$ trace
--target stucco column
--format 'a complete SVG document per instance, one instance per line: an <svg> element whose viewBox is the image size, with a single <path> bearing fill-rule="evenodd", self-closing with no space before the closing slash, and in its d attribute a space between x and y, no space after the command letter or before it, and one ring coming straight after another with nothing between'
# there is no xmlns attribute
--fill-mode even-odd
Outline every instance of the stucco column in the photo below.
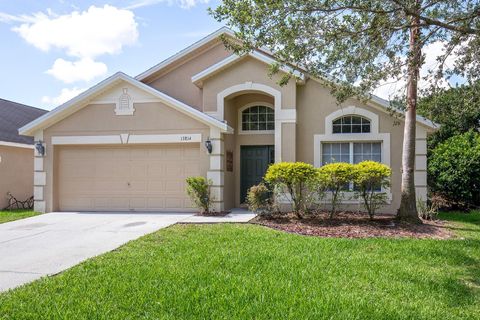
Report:
<svg viewBox="0 0 480 320"><path fill-rule="evenodd" d="M33 192L34 196L34 211L45 213L46 211L45 192L46 180L46 176L44 160L44 156L40 155L36 149L34 149L34 188ZM34 141L43 141L43 131L38 131L34 136ZM47 151L48 151L45 145L45 155Z"/></svg>
<svg viewBox="0 0 480 320"><path fill-rule="evenodd" d="M415 161L415 166L414 179L415 183L416 195L417 200L427 201L427 134L426 130L422 128L417 126L416 134Z"/></svg>
<svg viewBox="0 0 480 320"><path fill-rule="evenodd" d="M275 162L296 162L296 108L290 109L282 109L276 110L275 119Z"/></svg>
<svg viewBox="0 0 480 320"><path fill-rule="evenodd" d="M212 143L212 152L210 155L210 165L209 169L207 173L207 179L212 180L211 194L213 198L213 203L212 210L219 211L224 211L224 202L223 198L224 186L224 143L222 134L219 129L215 128L210 128L210 136L209 138Z"/></svg>

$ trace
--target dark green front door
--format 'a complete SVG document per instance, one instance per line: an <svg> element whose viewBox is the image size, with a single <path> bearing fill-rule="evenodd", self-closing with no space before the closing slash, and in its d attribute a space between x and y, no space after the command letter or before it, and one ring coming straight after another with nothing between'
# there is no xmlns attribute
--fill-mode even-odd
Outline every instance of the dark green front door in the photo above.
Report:
<svg viewBox="0 0 480 320"><path fill-rule="evenodd" d="M250 187L261 182L269 165L274 162L274 146L241 146L241 173L241 203L244 203L246 198L247 192Z"/></svg>

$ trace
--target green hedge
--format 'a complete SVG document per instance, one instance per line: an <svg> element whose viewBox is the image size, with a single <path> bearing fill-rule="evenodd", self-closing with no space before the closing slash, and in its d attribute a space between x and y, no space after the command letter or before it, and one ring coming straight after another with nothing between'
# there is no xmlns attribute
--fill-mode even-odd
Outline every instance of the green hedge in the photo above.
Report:
<svg viewBox="0 0 480 320"><path fill-rule="evenodd" d="M463 206L476 206L480 205L480 133L471 131L463 134L451 137L431 151L428 164L429 184L433 192L438 193L448 198L454 205Z"/></svg>

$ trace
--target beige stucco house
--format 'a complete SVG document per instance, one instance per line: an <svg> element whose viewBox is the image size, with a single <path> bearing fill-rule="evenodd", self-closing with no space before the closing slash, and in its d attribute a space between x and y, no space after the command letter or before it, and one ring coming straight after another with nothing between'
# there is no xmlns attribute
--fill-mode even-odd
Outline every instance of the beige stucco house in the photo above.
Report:
<svg viewBox="0 0 480 320"><path fill-rule="evenodd" d="M232 32L223 28L134 78L122 73L117 73L73 99L20 129L20 133L33 136L45 146L45 155L35 154L35 209L41 211L193 211L185 192L185 177L202 174L212 180L216 210L226 210L242 205L248 187L259 182L269 163L283 161L304 161L321 167L322 163L336 161L358 162L369 158L391 165L393 171L390 203L383 211L395 213L400 201L401 161L403 125L394 125L395 119L390 116L387 102L377 98L365 103L351 99L339 107L322 81L297 72L296 79L281 87L277 83L281 74L270 78L267 74L268 67L273 61L271 55L261 50L240 57L226 50L219 35L233 36ZM434 127L431 122L418 117L415 179L418 196L426 198L426 136Z"/></svg>
<svg viewBox="0 0 480 320"><path fill-rule="evenodd" d="M47 111L0 98L0 210L8 206L10 200L6 193L9 193L20 201L25 201L33 195L34 165L33 138L18 135L18 128L28 123L46 113Z"/></svg>

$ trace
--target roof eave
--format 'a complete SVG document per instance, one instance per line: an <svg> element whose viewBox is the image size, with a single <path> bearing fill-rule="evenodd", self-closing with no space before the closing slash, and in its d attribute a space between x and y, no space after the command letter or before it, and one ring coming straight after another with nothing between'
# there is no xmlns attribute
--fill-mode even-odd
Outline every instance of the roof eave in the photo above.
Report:
<svg viewBox="0 0 480 320"><path fill-rule="evenodd" d="M160 71L171 64L203 46L212 41L215 40L222 35L226 35L234 37L234 32L227 27L223 27L201 39L193 44L182 50L170 57L148 69L135 77L136 80L142 81L154 74Z"/></svg>
<svg viewBox="0 0 480 320"><path fill-rule="evenodd" d="M220 61L198 73L192 76L191 80L194 84L200 88L202 88L205 80L226 69L238 62L246 57L250 57L270 65L277 62L276 60L258 51L254 51L249 53L241 55L233 54ZM286 73L292 74L295 78L298 84L305 84L306 77L305 74L287 66L281 66L280 70Z"/></svg>

